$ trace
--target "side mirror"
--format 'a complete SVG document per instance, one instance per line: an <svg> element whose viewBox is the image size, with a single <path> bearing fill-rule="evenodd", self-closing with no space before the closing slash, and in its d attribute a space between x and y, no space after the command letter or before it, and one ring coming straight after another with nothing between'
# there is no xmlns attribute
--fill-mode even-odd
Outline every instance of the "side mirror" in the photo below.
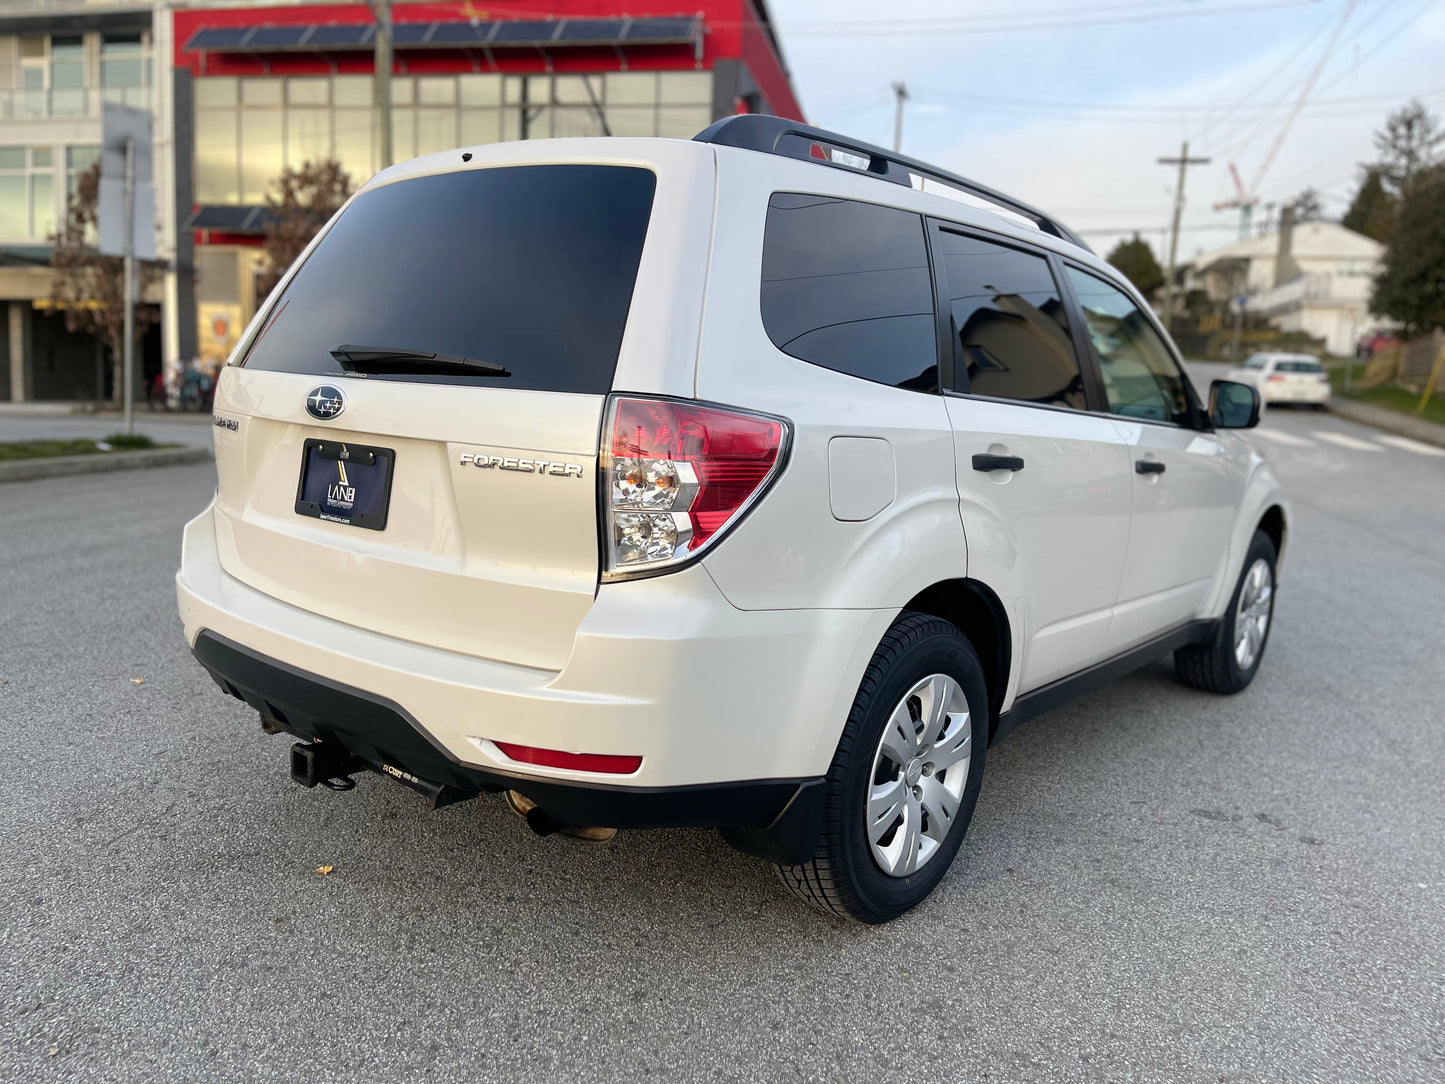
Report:
<svg viewBox="0 0 1445 1084"><path fill-rule="evenodd" d="M1213 380L1210 387L1208 413L1213 426L1220 429L1245 429L1257 426L1261 412L1261 400L1258 390L1251 385L1227 380Z"/></svg>

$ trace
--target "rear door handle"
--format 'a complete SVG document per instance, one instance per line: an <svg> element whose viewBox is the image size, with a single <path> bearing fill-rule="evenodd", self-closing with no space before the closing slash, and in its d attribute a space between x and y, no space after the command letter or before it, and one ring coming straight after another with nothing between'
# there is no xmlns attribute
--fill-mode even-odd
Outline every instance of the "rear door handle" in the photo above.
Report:
<svg viewBox="0 0 1445 1084"><path fill-rule="evenodd" d="M972 466L975 471L989 472L997 470L1019 471L1024 468L1024 460L1020 457L980 453L972 456Z"/></svg>
<svg viewBox="0 0 1445 1084"><path fill-rule="evenodd" d="M1162 462L1151 460L1139 460L1135 462L1135 469L1137 474L1156 474L1163 473L1166 469L1166 465Z"/></svg>

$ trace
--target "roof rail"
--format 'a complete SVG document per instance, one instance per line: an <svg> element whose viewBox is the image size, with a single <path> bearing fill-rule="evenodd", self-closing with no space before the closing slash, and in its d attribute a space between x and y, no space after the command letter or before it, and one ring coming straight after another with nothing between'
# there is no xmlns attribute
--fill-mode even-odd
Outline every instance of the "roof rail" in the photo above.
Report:
<svg viewBox="0 0 1445 1084"><path fill-rule="evenodd" d="M864 172L884 180L911 188L913 173L984 200L1030 220L1042 230L1091 252L1091 248L1076 234L1040 210L989 187L912 158L855 139L776 116L745 114L720 119L694 137L695 141L747 149L829 165L854 172ZM831 151L843 152L837 157Z"/></svg>

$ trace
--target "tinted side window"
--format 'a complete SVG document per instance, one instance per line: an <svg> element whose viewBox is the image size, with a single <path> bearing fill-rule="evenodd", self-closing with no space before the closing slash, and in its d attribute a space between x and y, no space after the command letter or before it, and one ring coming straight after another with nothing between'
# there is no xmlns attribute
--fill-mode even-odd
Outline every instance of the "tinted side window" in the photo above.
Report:
<svg viewBox="0 0 1445 1084"><path fill-rule="evenodd" d="M761 292L762 321L771 340L779 349L801 360L872 381L918 391L937 391L937 346L932 284L921 217L904 211L822 196L779 193L770 198L764 241Z"/></svg>
<svg viewBox="0 0 1445 1084"><path fill-rule="evenodd" d="M1184 378L1160 336L1127 294L1098 277L1070 266L1066 273L1081 306L1102 371L1109 412L1145 420L1189 424L1190 411Z"/></svg>
<svg viewBox="0 0 1445 1084"><path fill-rule="evenodd" d="M1300 373L1320 373L1324 371L1321 365L1315 362L1307 362L1287 361L1279 363L1276 367L1277 371Z"/></svg>
<svg viewBox="0 0 1445 1084"><path fill-rule="evenodd" d="M948 230L939 231L939 245L948 288L955 347L957 390L985 396L1080 409L1086 406L1083 381L1059 291L1044 257Z"/></svg>

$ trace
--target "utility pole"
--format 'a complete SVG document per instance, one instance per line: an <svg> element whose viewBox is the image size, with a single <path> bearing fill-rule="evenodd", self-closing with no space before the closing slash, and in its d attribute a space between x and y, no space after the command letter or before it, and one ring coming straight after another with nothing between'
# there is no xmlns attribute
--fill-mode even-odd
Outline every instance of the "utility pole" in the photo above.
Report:
<svg viewBox="0 0 1445 1084"><path fill-rule="evenodd" d="M392 9L391 0L368 0L376 19L377 27L374 42L374 101L376 121L378 128L378 170L388 168L393 160L391 105L392 39Z"/></svg>
<svg viewBox="0 0 1445 1084"><path fill-rule="evenodd" d="M895 153L901 152L902 131L904 104L909 98L909 93L905 83L901 81L895 81L891 86L896 99L893 149Z"/></svg>
<svg viewBox="0 0 1445 1084"><path fill-rule="evenodd" d="M135 248L134 225L135 203L135 140L128 138L125 143L124 172L124 223L123 290L124 298L122 370L123 376L123 431L128 437L134 433L134 366Z"/></svg>
<svg viewBox="0 0 1445 1084"><path fill-rule="evenodd" d="M1189 158L1189 144L1187 140L1182 143L1180 156L1176 158L1158 158L1158 165L1178 165L1178 178L1175 196L1163 306L1162 321L1167 331L1170 326L1173 310L1178 240L1184 200L1186 173L1189 166L1209 164L1210 158Z"/></svg>

